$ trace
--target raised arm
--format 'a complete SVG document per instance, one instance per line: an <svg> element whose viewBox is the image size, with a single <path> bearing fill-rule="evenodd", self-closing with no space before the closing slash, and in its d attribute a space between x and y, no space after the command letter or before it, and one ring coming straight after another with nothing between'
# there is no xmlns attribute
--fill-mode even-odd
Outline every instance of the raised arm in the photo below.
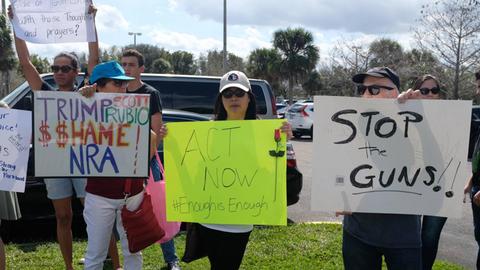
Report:
<svg viewBox="0 0 480 270"><path fill-rule="evenodd" d="M99 62L99 46L98 37L95 20L97 9L93 4L90 4L89 8L88 13L93 15L95 34L95 38L96 38L94 42L89 42L88 45L89 49L88 64L87 71L90 75L93 69Z"/></svg>
<svg viewBox="0 0 480 270"><path fill-rule="evenodd" d="M42 86L43 82L38 71L30 60L30 55L25 41L19 38L14 34L15 45L21 68L25 77L32 90L40 90ZM13 17L13 11L10 5L8 8L8 15L11 20Z"/></svg>

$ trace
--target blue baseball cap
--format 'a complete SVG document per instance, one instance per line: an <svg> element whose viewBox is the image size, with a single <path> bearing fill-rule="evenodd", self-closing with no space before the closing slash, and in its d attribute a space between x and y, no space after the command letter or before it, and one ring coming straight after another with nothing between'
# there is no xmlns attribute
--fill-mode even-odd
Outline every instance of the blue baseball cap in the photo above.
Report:
<svg viewBox="0 0 480 270"><path fill-rule="evenodd" d="M104 78L120 80L134 80L134 78L132 77L126 76L123 68L115 61L110 61L102 63L101 63L95 66L90 77L89 81L90 85L96 82L100 79Z"/></svg>

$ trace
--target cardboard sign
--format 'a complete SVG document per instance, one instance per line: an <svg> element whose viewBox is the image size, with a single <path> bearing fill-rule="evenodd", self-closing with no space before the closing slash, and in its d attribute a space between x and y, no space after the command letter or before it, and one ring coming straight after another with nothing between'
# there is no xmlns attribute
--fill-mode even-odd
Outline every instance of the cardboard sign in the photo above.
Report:
<svg viewBox="0 0 480 270"><path fill-rule="evenodd" d="M13 28L17 37L24 40L34 43L54 43L77 42L92 42L96 41L94 21L93 15L87 13L91 0L10 0L14 15L12 22Z"/></svg>
<svg viewBox="0 0 480 270"><path fill-rule="evenodd" d="M463 197L463 187L470 174L467 170L467 156L469 137L471 106L471 101L429 100L410 100L401 105L394 99L371 99L321 96L315 97L314 148L313 178L311 202L312 210L334 211L341 210L357 212L413 214L460 217Z"/></svg>
<svg viewBox="0 0 480 270"><path fill-rule="evenodd" d="M0 190L20 192L24 192L25 188L28 160L31 136L31 112L27 111L0 108Z"/></svg>
<svg viewBox="0 0 480 270"><path fill-rule="evenodd" d="M83 177L87 176L106 177L148 177L149 167L149 145L150 139L149 95L115 94L97 93L91 98L86 98L78 93L70 92L46 91L34 91L34 127L35 169L36 176L49 177Z"/></svg>
<svg viewBox="0 0 480 270"><path fill-rule="evenodd" d="M279 129L283 120L243 120L241 121L216 121L173 123L168 123L168 134L164 140L165 149L164 154L165 159L167 219L173 221L183 221L222 224L251 224L286 225L287 216L286 205L286 142L285 135L279 133L275 141L275 129Z"/></svg>

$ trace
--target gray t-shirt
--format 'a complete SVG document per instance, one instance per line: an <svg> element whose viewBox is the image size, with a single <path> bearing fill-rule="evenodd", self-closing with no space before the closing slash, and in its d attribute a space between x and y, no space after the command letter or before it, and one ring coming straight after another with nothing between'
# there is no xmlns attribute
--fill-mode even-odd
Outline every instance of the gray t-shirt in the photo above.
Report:
<svg viewBox="0 0 480 270"><path fill-rule="evenodd" d="M345 215L343 223L343 227L346 232L365 243L373 246L391 248L421 248L421 216L417 215L385 214L359 213L354 213L351 215Z"/></svg>

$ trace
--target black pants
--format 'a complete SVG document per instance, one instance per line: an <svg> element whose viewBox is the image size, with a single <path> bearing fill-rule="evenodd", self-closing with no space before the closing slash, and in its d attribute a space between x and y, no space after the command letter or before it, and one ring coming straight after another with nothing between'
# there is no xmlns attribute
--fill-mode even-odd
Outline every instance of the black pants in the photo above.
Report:
<svg viewBox="0 0 480 270"><path fill-rule="evenodd" d="M240 267L249 237L251 232L243 233L232 233L214 230L205 227L199 224L199 232L206 249L212 270L236 270Z"/></svg>

